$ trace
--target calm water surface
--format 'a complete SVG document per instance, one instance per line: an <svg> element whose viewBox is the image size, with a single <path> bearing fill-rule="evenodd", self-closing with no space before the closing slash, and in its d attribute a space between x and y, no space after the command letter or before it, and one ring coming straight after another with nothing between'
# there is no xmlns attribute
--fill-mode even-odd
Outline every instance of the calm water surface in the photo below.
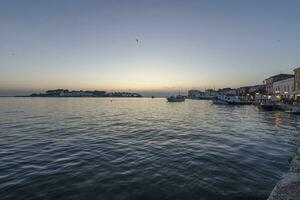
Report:
<svg viewBox="0 0 300 200"><path fill-rule="evenodd" d="M0 199L106 199L110 200L155 199L265 199L282 174L287 171L288 157L293 155L300 133L300 117L280 112L260 112L253 106L232 107L212 105L210 101L196 101L188 100L184 103L167 103L165 99L136 99L80 98L0 98Z"/></svg>

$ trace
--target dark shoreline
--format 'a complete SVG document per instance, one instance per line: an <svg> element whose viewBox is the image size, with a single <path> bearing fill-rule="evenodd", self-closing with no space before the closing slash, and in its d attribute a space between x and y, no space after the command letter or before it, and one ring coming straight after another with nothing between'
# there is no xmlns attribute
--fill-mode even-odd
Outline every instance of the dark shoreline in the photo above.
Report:
<svg viewBox="0 0 300 200"><path fill-rule="evenodd" d="M132 97L128 96L130 97L113 96L106 96L102 97L98 96L100 97L94 96L61 96L63 97L55 96L0 96L0 98L13 98L11 97L18 98L153 98L150 96ZM157 98L166 98L164 97L154 97Z"/></svg>

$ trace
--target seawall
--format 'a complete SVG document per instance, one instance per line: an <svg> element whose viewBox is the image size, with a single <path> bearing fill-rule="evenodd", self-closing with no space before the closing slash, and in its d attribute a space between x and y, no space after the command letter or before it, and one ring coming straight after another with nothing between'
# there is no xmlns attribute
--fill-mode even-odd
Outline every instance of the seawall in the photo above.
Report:
<svg viewBox="0 0 300 200"><path fill-rule="evenodd" d="M289 171L281 177L281 179L276 185L272 191L268 199L269 200L300 200L300 146L299 146L296 152L296 153L292 158L289 164Z"/></svg>

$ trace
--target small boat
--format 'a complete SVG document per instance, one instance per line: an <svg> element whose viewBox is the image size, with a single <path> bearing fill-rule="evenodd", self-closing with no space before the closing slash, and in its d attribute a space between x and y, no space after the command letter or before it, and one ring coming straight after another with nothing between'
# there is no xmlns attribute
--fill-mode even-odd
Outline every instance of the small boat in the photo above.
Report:
<svg viewBox="0 0 300 200"><path fill-rule="evenodd" d="M261 103L260 106L261 109L264 110L268 111L272 111L276 109L276 105L271 103Z"/></svg>
<svg viewBox="0 0 300 200"><path fill-rule="evenodd" d="M178 96L173 96L167 97L167 101L170 102L184 102L185 101L185 97L181 95L176 95Z"/></svg>
<svg viewBox="0 0 300 200"><path fill-rule="evenodd" d="M272 111L276 109L277 109L278 106L272 101L268 99L263 99L258 105L258 107L262 109L263 110L268 111Z"/></svg>

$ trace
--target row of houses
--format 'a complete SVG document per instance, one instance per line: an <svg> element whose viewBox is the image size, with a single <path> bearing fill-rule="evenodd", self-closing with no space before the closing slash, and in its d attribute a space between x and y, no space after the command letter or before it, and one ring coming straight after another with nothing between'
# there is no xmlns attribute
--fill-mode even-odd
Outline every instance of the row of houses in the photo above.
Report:
<svg viewBox="0 0 300 200"><path fill-rule="evenodd" d="M264 96L275 96L280 99L289 99L300 100L300 67L293 70L294 74L280 74L272 76L264 80L262 84L251 86L246 86L234 89L230 88L224 88L216 90L210 89L204 91L196 90L188 90L188 97L192 99L207 99L214 98L218 95L235 95L248 97L253 99L256 98L261 98Z"/></svg>
<svg viewBox="0 0 300 200"><path fill-rule="evenodd" d="M189 90L188 93L188 97L192 99L209 99L217 97L219 95L229 95L248 96L249 98L253 97L257 94L264 94L265 92L265 85L256 85L252 86L246 86L238 88L224 88L216 90L214 89L208 89L204 91L198 90Z"/></svg>
<svg viewBox="0 0 300 200"><path fill-rule="evenodd" d="M293 70L294 74L280 74L272 76L266 79L265 80L264 82L266 86L266 94L269 95L274 95L281 99L300 99L300 67Z"/></svg>

